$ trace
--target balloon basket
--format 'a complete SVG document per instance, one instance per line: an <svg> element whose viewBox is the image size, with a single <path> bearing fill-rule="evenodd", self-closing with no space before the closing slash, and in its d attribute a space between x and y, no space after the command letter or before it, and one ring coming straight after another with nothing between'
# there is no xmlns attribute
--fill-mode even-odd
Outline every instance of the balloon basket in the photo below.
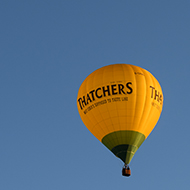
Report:
<svg viewBox="0 0 190 190"><path fill-rule="evenodd" d="M127 177L131 176L131 171L128 165L124 165L123 169L122 170L122 175Z"/></svg>

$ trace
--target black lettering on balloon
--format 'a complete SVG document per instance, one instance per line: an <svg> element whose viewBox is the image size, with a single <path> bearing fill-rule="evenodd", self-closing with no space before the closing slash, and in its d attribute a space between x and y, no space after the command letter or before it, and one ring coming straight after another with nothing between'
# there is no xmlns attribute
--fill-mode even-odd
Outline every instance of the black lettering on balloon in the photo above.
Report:
<svg viewBox="0 0 190 190"><path fill-rule="evenodd" d="M102 89L101 88L97 88L95 92L95 94L97 98L101 98L102 96L103 95L98 95L98 91Z"/></svg>
<svg viewBox="0 0 190 190"><path fill-rule="evenodd" d="M111 84L112 94L112 95L116 95L117 94L116 90L117 92L116 84L112 85Z"/></svg>
<svg viewBox="0 0 190 190"><path fill-rule="evenodd" d="M89 102L89 101L92 102L92 100L90 98L89 94L87 94L87 97L86 104L90 103Z"/></svg>
<svg viewBox="0 0 190 190"><path fill-rule="evenodd" d="M95 90L93 90L88 93L91 94L93 102L95 99L94 94Z"/></svg>
<svg viewBox="0 0 190 190"><path fill-rule="evenodd" d="M110 95L110 86L108 84L107 86L102 88L103 90L103 94L105 98L106 96L106 92L109 97Z"/></svg>
<svg viewBox="0 0 190 190"><path fill-rule="evenodd" d="M122 84L118 84L119 92L119 94L123 94L121 93L125 94L124 90L122 89L124 89L124 85Z"/></svg>
<svg viewBox="0 0 190 190"><path fill-rule="evenodd" d="M126 85L126 87L127 87L129 91L127 91L127 94L131 94L133 91L132 87L129 85L132 85L132 82L128 82Z"/></svg>

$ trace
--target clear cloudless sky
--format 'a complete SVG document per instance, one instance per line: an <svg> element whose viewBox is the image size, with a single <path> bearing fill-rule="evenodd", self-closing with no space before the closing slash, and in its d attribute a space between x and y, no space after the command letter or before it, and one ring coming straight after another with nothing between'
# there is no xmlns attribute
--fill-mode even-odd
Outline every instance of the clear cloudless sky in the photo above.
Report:
<svg viewBox="0 0 190 190"><path fill-rule="evenodd" d="M0 5L0 190L71 190L76 189L87 190L144 189L158 190L163 189L190 189L190 174L189 170L190 154L189 148L190 120L189 110L190 102L189 98L190 94L189 84L190 78L190 0L96 0L39 0L25 1L1 0ZM151 134L136 153L130 164L132 172L131 178L126 178L121 175L123 163L117 158L88 131L82 122L79 116L76 103L78 89L85 78L96 69L114 63L130 63L144 68L152 73L158 80L162 87L164 95L164 107L159 121Z"/></svg>

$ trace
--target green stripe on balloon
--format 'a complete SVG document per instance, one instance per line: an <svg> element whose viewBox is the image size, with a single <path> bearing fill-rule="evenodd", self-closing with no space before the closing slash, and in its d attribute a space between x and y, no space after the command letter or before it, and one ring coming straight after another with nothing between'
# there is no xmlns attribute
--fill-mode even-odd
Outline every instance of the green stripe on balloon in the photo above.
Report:
<svg viewBox="0 0 190 190"><path fill-rule="evenodd" d="M126 164L129 164L131 160L135 153L144 141L145 139L145 135L141 133L134 131L122 130L124 131L117 131L110 133L103 137L102 142L106 147L110 150Z"/></svg>

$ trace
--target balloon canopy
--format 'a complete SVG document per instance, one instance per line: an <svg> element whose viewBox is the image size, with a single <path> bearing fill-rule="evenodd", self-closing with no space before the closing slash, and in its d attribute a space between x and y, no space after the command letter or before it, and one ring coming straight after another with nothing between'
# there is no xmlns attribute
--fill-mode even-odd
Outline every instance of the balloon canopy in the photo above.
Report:
<svg viewBox="0 0 190 190"><path fill-rule="evenodd" d="M160 116L163 105L163 94L160 85L154 76L148 71L137 66L126 64L114 64L112 65L106 66L96 70L87 77L79 88L77 100L77 105L80 116L85 125L97 139L103 143L110 151L122 160L125 164L129 164L135 153L154 128Z"/></svg>

